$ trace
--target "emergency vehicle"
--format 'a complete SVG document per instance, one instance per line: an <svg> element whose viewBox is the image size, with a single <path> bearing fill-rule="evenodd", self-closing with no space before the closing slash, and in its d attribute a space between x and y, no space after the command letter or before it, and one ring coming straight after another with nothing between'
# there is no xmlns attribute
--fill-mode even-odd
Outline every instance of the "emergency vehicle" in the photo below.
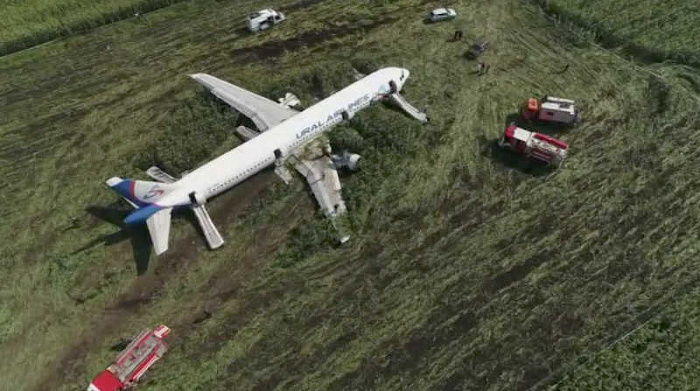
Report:
<svg viewBox="0 0 700 391"><path fill-rule="evenodd" d="M507 147L518 153L543 162L556 167L560 166L566 156L568 148L567 144L559 140L543 134L528 131L518 127L514 123L505 128L503 137L499 140L498 145L501 147Z"/></svg>
<svg viewBox="0 0 700 391"><path fill-rule="evenodd" d="M521 108L520 113L522 118L530 121L534 120L544 122L551 122L569 125L575 125L579 122L578 111L575 106L575 102L572 100L554 97L546 96L539 100L535 98L530 98Z"/></svg>
<svg viewBox="0 0 700 391"><path fill-rule="evenodd" d="M139 380L144 373L168 350L168 346L164 339L172 331L166 326L162 325L153 330L145 330L141 333L119 354L111 365L92 380L91 384L88 386L87 391L114 391L127 390L133 387Z"/></svg>

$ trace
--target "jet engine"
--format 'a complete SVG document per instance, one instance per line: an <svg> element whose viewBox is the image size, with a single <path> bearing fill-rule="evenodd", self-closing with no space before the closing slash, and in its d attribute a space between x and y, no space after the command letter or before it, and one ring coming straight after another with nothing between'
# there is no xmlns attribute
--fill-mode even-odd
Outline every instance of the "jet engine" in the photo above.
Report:
<svg viewBox="0 0 700 391"><path fill-rule="evenodd" d="M193 205L202 205L206 203L206 198L200 194L196 192L192 192L188 195L190 200Z"/></svg>
<svg viewBox="0 0 700 391"><path fill-rule="evenodd" d="M356 171L358 168L359 160L361 156L357 154L350 153L345 151L340 155L332 155L331 158L336 169L345 168L351 171Z"/></svg>

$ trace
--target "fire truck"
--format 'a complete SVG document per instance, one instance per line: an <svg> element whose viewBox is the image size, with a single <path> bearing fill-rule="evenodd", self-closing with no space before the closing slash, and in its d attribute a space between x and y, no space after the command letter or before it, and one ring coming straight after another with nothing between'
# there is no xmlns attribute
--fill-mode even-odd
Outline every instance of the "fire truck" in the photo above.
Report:
<svg viewBox="0 0 700 391"><path fill-rule="evenodd" d="M142 375L168 350L168 346L164 339L172 331L166 326L162 325L153 330L145 330L141 333L119 354L111 365L92 380L91 384L88 386L87 391L110 391L127 390L133 387L139 380Z"/></svg>
<svg viewBox="0 0 700 391"><path fill-rule="evenodd" d="M535 98L530 98L521 108L520 113L522 118L529 121L535 120L543 122L550 122L568 125L576 125L579 120L579 114L574 101L567 99L546 96L539 100Z"/></svg>
<svg viewBox="0 0 700 391"><path fill-rule="evenodd" d="M505 129L503 137L499 140L498 145L501 147L507 147L518 153L556 167L560 166L566 156L568 148L567 144L561 141L543 134L528 131L518 127L513 122Z"/></svg>

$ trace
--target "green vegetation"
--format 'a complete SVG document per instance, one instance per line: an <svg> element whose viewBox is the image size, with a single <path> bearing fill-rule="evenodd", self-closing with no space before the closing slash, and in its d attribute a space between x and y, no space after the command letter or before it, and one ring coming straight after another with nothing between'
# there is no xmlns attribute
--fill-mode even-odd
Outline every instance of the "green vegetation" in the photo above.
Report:
<svg viewBox="0 0 700 391"><path fill-rule="evenodd" d="M688 290L700 276L695 264L700 246L694 233L700 224L697 129L700 124L696 97L688 87L700 81L696 69L667 64L646 65L658 78L544 20L532 4L510 0L454 2L461 16L453 22L425 26L420 19L430 7L419 0L369 2L360 0L284 1L272 5L288 13L290 21L261 35L241 33L242 15L258 7L254 1L223 3L213 0L181 3L146 16L140 23L121 22L0 59L0 94L6 103L0 121L0 195L2 202L0 234L0 354L4 359L0 382L10 390L80 389L114 357L111 345L143 328L163 323L173 327L172 350L144 377L143 390L400 389L519 389L547 385L637 325L642 317ZM221 250L209 252L185 213L174 220L169 253L149 260L145 230L117 227L128 210L102 183L112 175L143 178L142 168L156 162L177 173L238 143L230 133L236 116L202 95L187 73L207 72L273 98L292 90L307 105L352 81L351 67L366 71L385 65L404 66L412 71L404 95L420 108L427 106L433 120L424 126L381 104L366 110L331 134L335 146L363 154L363 169L342 179L354 237L345 247L330 247L327 226L302 180L286 187L268 170L212 201L208 208L227 243ZM559 171L550 172L492 147L521 100L544 93L577 99L585 121L572 131L543 129L571 143L571 155ZM464 30L467 43L483 35L492 43L484 58L493 68L481 78L463 57L467 44L446 42L457 28ZM200 321L203 310L213 313L211 319ZM686 300L668 315L684 311Z"/></svg>
<svg viewBox="0 0 700 391"><path fill-rule="evenodd" d="M534 0L550 12L581 27L597 41L608 47L621 47L630 55L638 57L647 62L671 61L700 67L700 43L696 38L700 33L700 27L697 22L700 14L700 3L693 0L629 0L625 1L603 0Z"/></svg>
<svg viewBox="0 0 700 391"><path fill-rule="evenodd" d="M700 291L695 289L689 294L675 299L665 308L661 309L660 313L632 335L618 343L611 349L597 354L592 362L579 368L551 389L564 391L569 390L695 390L700 382L698 369L700 365L700 309L697 304L700 297Z"/></svg>
<svg viewBox="0 0 700 391"><path fill-rule="evenodd" d="M133 17L137 14L141 14L171 5L181 0L0 0L0 8L3 16L0 20L0 56L20 50L64 36L85 32L98 26Z"/></svg>

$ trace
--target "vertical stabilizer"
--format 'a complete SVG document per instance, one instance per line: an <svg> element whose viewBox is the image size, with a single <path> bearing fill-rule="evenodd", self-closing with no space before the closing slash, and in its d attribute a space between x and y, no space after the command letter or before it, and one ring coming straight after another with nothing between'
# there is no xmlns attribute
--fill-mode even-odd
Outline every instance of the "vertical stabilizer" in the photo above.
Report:
<svg viewBox="0 0 700 391"><path fill-rule="evenodd" d="M133 205L139 208L154 204L165 195L171 192L175 188L171 184L138 180L124 179L117 177L113 177L105 182L109 187Z"/></svg>

